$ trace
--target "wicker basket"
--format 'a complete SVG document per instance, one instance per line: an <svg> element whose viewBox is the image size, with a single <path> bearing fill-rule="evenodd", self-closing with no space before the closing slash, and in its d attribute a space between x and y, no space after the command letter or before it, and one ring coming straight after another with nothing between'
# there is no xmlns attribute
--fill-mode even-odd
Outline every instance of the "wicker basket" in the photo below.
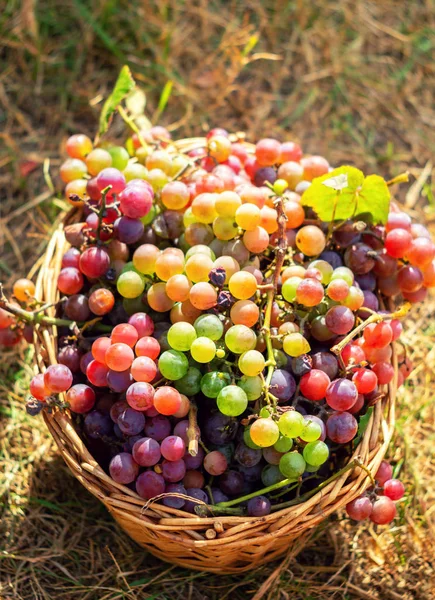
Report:
<svg viewBox="0 0 435 600"><path fill-rule="evenodd" d="M252 569L301 547L312 529L365 490L371 483L366 471L357 466L344 473L307 500L263 517L220 516L203 518L153 502L145 503L134 491L113 481L95 461L74 429L69 412L55 410L51 413L44 412L45 422L71 472L84 486L104 504L119 524L136 542L163 560L193 569L218 573L238 573ZM397 358L393 348L393 358L396 375L386 396L376 404L361 441L350 460L357 458L374 474L385 454L393 432L395 419L395 400L397 384ZM54 303L58 300L57 279L63 254L68 247L61 223L51 239L41 263L36 286L36 296L47 303ZM35 359L38 370L43 372L49 364L57 363L57 327L35 326ZM178 150L187 151L204 145L204 137L178 142ZM69 213L68 222L76 220L75 213ZM49 308L49 314L54 317L54 308Z"/></svg>

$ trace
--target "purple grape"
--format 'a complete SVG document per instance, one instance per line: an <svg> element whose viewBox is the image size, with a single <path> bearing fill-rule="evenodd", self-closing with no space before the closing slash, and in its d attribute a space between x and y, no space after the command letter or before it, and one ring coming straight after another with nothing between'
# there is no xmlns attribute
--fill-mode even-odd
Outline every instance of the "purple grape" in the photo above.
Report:
<svg viewBox="0 0 435 600"><path fill-rule="evenodd" d="M195 513L195 507L201 503L209 504L208 496L205 491L199 488L187 488L186 493L190 497L194 500L187 500L185 501L184 510L190 513ZM201 502L197 502L193 501L198 500Z"/></svg>
<svg viewBox="0 0 435 600"><path fill-rule="evenodd" d="M259 496L252 498L248 501L247 508L248 515L254 517L259 517L264 516L269 514L271 509L271 504L269 500L264 496Z"/></svg>
<svg viewBox="0 0 435 600"><path fill-rule="evenodd" d="M124 434L129 435L136 435L143 431L145 424L145 418L142 412L137 411L130 407L128 407L119 415L117 423Z"/></svg>
<svg viewBox="0 0 435 600"><path fill-rule="evenodd" d="M136 463L131 454L124 452L115 455L110 462L109 469L110 475L115 482L122 484L127 484L131 483L135 480L139 470L139 465Z"/></svg>
<svg viewBox="0 0 435 600"><path fill-rule="evenodd" d="M143 436L139 434L140 435L131 436L127 436L127 437L123 446L124 452L127 452L132 453L133 447L136 442L141 439L143 439Z"/></svg>
<svg viewBox="0 0 435 600"><path fill-rule="evenodd" d="M211 488L212 496L213 494L213 498L214 499L210 498L210 502L214 501L215 505L222 502L226 502L230 499L218 488Z"/></svg>
<svg viewBox="0 0 435 600"><path fill-rule="evenodd" d="M301 376L309 372L312 368L312 356L305 354L295 357L291 360L291 369L296 376Z"/></svg>
<svg viewBox="0 0 435 600"><path fill-rule="evenodd" d="M333 251L326 250L319 255L319 259L324 260L330 264L333 268L334 270L339 267L344 265L340 255L337 253Z"/></svg>
<svg viewBox="0 0 435 600"><path fill-rule="evenodd" d="M123 242L127 244L133 244L139 240L143 234L144 230L144 226L142 222L138 219L133 219L124 216L117 219L114 224L114 229L115 235L119 241Z"/></svg>
<svg viewBox="0 0 435 600"><path fill-rule="evenodd" d="M84 423L84 430L86 434L90 437L94 439L100 438L104 436L109 436L113 431L113 424L111 419L109 415L100 412L96 410L93 410L85 416Z"/></svg>
<svg viewBox="0 0 435 600"><path fill-rule="evenodd" d="M322 371L328 375L331 380L335 379L338 373L338 362L336 358L332 353L328 352L316 352L312 357L312 368Z"/></svg>
<svg viewBox="0 0 435 600"><path fill-rule="evenodd" d="M72 373L77 373L80 369L81 354L79 350L76 346L64 346L59 352L57 358L59 363L64 365L68 367Z"/></svg>
<svg viewBox="0 0 435 600"><path fill-rule="evenodd" d="M174 435L179 437L183 440L185 444L188 444L187 429L188 431L189 424L188 420L182 420L177 423L174 428L173 433Z"/></svg>
<svg viewBox="0 0 435 600"><path fill-rule="evenodd" d="M93 353L89 351L82 356L80 360L80 369L84 375L86 372L88 366L94 359L92 354Z"/></svg>
<svg viewBox="0 0 435 600"><path fill-rule="evenodd" d="M125 371L117 371L109 370L107 377L107 383L109 388L113 391L119 393L125 392L134 381L130 373L129 369Z"/></svg>
<svg viewBox="0 0 435 600"><path fill-rule="evenodd" d="M355 276L355 280L363 291L369 291L373 292L376 288L376 276L371 272Z"/></svg>
<svg viewBox="0 0 435 600"><path fill-rule="evenodd" d="M262 472L264 465L262 461L257 464L251 467L247 467L239 466L238 470L243 476L246 482L250 483L254 483L260 481Z"/></svg>
<svg viewBox="0 0 435 600"><path fill-rule="evenodd" d="M186 453L183 458L185 465L187 470L196 470L200 468L203 462L204 457L205 453L201 446L199 446L197 455L194 457L187 452Z"/></svg>
<svg viewBox="0 0 435 600"><path fill-rule="evenodd" d="M253 180L255 185L259 187L263 186L267 182L272 184L276 181L277 177L276 170L272 167L261 167L255 172Z"/></svg>
<svg viewBox="0 0 435 600"><path fill-rule="evenodd" d="M248 447L244 442L241 442L237 445L234 456L235 461L239 463L242 467L252 467L256 465L261 461L262 457L262 451L258 449L253 449Z"/></svg>
<svg viewBox="0 0 435 600"><path fill-rule="evenodd" d="M165 482L162 476L158 474L153 471L145 471L139 475L136 481L136 490L139 496L147 500L148 500L165 492Z"/></svg>
<svg viewBox="0 0 435 600"><path fill-rule="evenodd" d="M171 426L170 422L168 418L162 415L157 416L147 420L145 426L145 432L146 436L160 442L171 434Z"/></svg>
<svg viewBox="0 0 435 600"><path fill-rule="evenodd" d="M180 460L172 461L164 460L162 464L162 475L166 482L175 483L181 481L184 477L186 473L186 467L184 462L181 458Z"/></svg>
<svg viewBox="0 0 435 600"><path fill-rule="evenodd" d="M368 290L363 291L364 296L364 300L363 304L361 308L358 312L358 317L365 319L369 317L371 313L368 311L364 311L364 306L372 311L378 312L379 306L379 302L377 296L373 292Z"/></svg>
<svg viewBox="0 0 435 600"><path fill-rule="evenodd" d="M222 492L231 496L239 496L242 494L245 481L243 475L237 471L231 470L227 470L219 479L219 486Z"/></svg>
<svg viewBox="0 0 435 600"><path fill-rule="evenodd" d="M271 447L263 448L262 453L263 456L267 463L275 465L278 465L283 454L284 453L278 452L273 446Z"/></svg>
<svg viewBox="0 0 435 600"><path fill-rule="evenodd" d="M118 424L114 424L113 429L116 437L121 440L124 440L125 437Z"/></svg>
<svg viewBox="0 0 435 600"><path fill-rule="evenodd" d="M344 256L345 265L358 275L362 275L368 273L375 266L375 259L369 255L374 251L371 247L363 243L356 243L346 249Z"/></svg>
<svg viewBox="0 0 435 600"><path fill-rule="evenodd" d="M273 374L270 385L270 390L273 395L277 397L279 402L281 403L289 401L293 396L296 389L296 383L292 375L286 371L280 369L276 369Z"/></svg>
<svg viewBox="0 0 435 600"><path fill-rule="evenodd" d="M181 498L177 496L165 496L162 501L164 505L172 508L179 509L183 508L185 504L185 499ZM187 495L186 490L183 485L175 483L168 483L165 488L165 494L169 494L172 493L176 494Z"/></svg>
<svg viewBox="0 0 435 600"><path fill-rule="evenodd" d="M84 322L89 318L91 313L88 304L88 298L83 294L74 294L67 299L64 306L64 312L66 317L72 320L80 322Z"/></svg>
<svg viewBox="0 0 435 600"><path fill-rule="evenodd" d="M160 446L158 442L151 438L142 437L135 442L132 448L132 454L134 459L140 466L147 467L151 467L158 463L161 457Z"/></svg>
<svg viewBox="0 0 435 600"><path fill-rule="evenodd" d="M356 435L358 427L358 422L349 412L334 412L328 419L326 423L327 436L332 441L339 444L343 444L352 440Z"/></svg>
<svg viewBox="0 0 435 600"><path fill-rule="evenodd" d="M207 440L213 444L220 446L232 441L236 437L238 426L238 422L235 418L226 416L219 412L217 412L210 415L203 424L201 430Z"/></svg>
<svg viewBox="0 0 435 600"><path fill-rule="evenodd" d="M110 410L110 416L113 422L116 423L118 422L118 419L122 412L128 408L129 408L129 406L126 401L122 400L117 400L112 406Z"/></svg>

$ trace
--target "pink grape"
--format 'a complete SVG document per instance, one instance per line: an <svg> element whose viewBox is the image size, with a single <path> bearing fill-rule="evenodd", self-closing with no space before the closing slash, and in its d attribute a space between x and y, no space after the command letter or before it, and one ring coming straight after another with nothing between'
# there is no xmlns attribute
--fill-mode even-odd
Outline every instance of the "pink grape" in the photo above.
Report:
<svg viewBox="0 0 435 600"><path fill-rule="evenodd" d="M349 502L346 506L346 511L350 518L357 521L362 521L371 516L373 506L370 500L367 496L360 496Z"/></svg>
<svg viewBox="0 0 435 600"><path fill-rule="evenodd" d="M405 492L405 488L402 482L397 479L388 479L384 484L384 495L391 499L395 501L400 500L403 496Z"/></svg>
<svg viewBox="0 0 435 600"><path fill-rule="evenodd" d="M161 444L161 450L162 456L166 459L170 461L174 461L182 459L185 453L185 444L182 438L176 435L166 437Z"/></svg>
<svg viewBox="0 0 435 600"><path fill-rule="evenodd" d="M69 368L61 364L56 365L50 365L47 369L44 374L44 384L47 389L52 393L59 393L63 392L67 390L72 386L73 376Z"/></svg>
<svg viewBox="0 0 435 600"><path fill-rule="evenodd" d="M88 412L94 407L96 397L94 390L86 384L76 384L69 389L66 394L66 399L72 411L80 414Z"/></svg>
<svg viewBox="0 0 435 600"><path fill-rule="evenodd" d="M132 454L134 459L140 466L145 467L153 466L158 463L161 457L160 445L155 439L145 437L137 440L134 444L132 450Z"/></svg>
<svg viewBox="0 0 435 600"><path fill-rule="evenodd" d="M139 467L130 453L122 452L122 453L115 455L110 462L109 469L110 475L115 482L122 484L128 484L133 482L136 478L139 470Z"/></svg>
<svg viewBox="0 0 435 600"><path fill-rule="evenodd" d="M377 524L381 525L390 523L394 519L396 515L396 507L394 503L390 498L386 496L379 497L374 503L370 516L370 520Z"/></svg>
<svg viewBox="0 0 435 600"><path fill-rule="evenodd" d="M153 386L148 383L144 382L133 382L127 390L126 394L126 398L127 402L130 406L136 410L141 411L147 410L153 406L154 390Z"/></svg>

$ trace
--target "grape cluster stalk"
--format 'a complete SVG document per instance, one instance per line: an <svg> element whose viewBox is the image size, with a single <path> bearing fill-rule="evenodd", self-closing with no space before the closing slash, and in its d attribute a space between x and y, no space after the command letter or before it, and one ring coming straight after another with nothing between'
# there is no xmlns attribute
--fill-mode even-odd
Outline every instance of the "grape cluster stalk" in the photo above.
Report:
<svg viewBox="0 0 435 600"><path fill-rule="evenodd" d="M222 128L213 128L206 137L181 153L166 129L155 126L148 131L137 131L121 146L108 143L98 147L84 134L74 134L66 141L67 158L59 168L66 200L80 209L80 220L64 228L69 247L64 254L57 282L60 298L51 317L35 294L34 282L22 278L15 283L10 301L0 293L0 344L7 347L33 339L34 327L58 326L58 360L31 380L27 411L34 416L45 410L71 410L75 427L94 457L116 483L131 487L141 499L199 515L230 514L260 517L308 499L338 477L357 466L366 471L372 486L346 507L353 520L369 519L379 525L391 522L405 490L385 460L374 477L357 458L349 463L375 404L385 396L394 377L401 386L413 368L401 346L397 374L392 363L392 346L402 335L401 321L412 305L425 299L428 289L435 287L435 247L426 228L410 219L393 201L385 221L374 225L358 217L322 220L305 196L334 172L325 157L305 155L297 142L264 138L251 148ZM379 301L399 308L383 311ZM341 193L339 189L334 210L339 208Z"/></svg>

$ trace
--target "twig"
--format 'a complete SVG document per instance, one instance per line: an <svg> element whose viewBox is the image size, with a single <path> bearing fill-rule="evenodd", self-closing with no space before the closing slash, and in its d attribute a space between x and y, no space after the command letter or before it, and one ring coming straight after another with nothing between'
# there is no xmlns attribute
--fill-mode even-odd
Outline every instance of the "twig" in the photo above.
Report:
<svg viewBox="0 0 435 600"><path fill-rule="evenodd" d="M187 431L188 445L188 450L189 454L193 457L197 456L198 452L198 440L199 438L197 422L197 407L193 399L190 400L189 419L188 417L189 423Z"/></svg>

